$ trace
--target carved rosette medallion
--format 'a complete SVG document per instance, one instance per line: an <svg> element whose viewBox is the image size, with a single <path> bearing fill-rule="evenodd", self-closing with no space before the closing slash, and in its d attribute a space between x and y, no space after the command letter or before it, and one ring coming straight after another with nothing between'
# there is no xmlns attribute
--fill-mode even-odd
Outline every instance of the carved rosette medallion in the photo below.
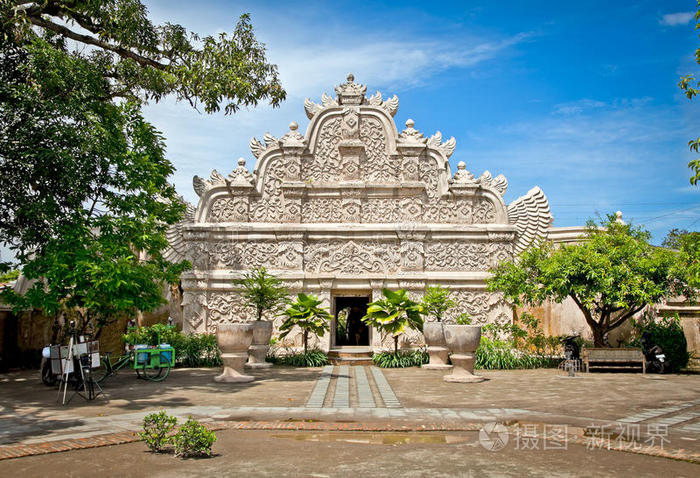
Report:
<svg viewBox="0 0 700 478"><path fill-rule="evenodd" d="M422 241L414 240L402 240L400 249L401 255L401 267L403 271L422 271L424 263L424 246Z"/></svg>
<svg viewBox="0 0 700 478"><path fill-rule="evenodd" d="M343 222L361 222L361 214L362 208L360 199L344 199L342 202L342 208Z"/></svg>

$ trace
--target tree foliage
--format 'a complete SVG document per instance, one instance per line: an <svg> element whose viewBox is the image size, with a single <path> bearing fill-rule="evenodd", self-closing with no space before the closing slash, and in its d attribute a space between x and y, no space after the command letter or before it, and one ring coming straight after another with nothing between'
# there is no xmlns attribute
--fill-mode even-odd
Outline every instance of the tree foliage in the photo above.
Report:
<svg viewBox="0 0 700 478"><path fill-rule="evenodd" d="M286 303L289 292L282 284L282 281L267 271L263 266L244 273L242 278L233 280L233 284L239 288L238 292L242 299L244 305L255 309L256 313L256 320L262 320L263 313L269 310L275 313Z"/></svg>
<svg viewBox="0 0 700 478"><path fill-rule="evenodd" d="M283 313L288 317L280 327L280 338L286 337L296 325L303 330L303 337L304 355L308 354L308 338L309 332L322 337L329 328L329 323L332 317L328 311L321 306L322 301L315 296L299 293L296 300Z"/></svg>
<svg viewBox="0 0 700 478"><path fill-rule="evenodd" d="M223 108L226 114L267 99L276 107L284 98L275 66L267 63L264 46L257 42L247 15L241 17L233 33L203 38L176 24L155 25L148 19L146 7L138 0L49 0L38 2L0 1L0 241L12 248L26 278L37 281L23 298L5 290L3 300L19 308L39 308L51 316L69 308L79 313L81 330L94 321L99 326L122 315L151 310L163 303L162 282L176 282L188 263L172 264L164 260L165 230L180 219L185 208L168 179L174 168L165 155L164 137L143 118L140 109L143 104L172 95L210 113Z"/></svg>
<svg viewBox="0 0 700 478"><path fill-rule="evenodd" d="M515 260L502 262L492 271L493 275L488 281L488 290L504 292L506 299L516 305L538 305L548 299L558 302L570 297L580 309L593 333L595 347L603 346L606 334L620 326L646 306L653 304L675 293L694 293L688 285L687 275L677 269L677 254L672 251L651 246L648 242L650 237L648 232L634 226L616 222L614 216L610 215L601 228L591 221L587 225L585 241L575 245L565 245L555 248L550 242L531 247Z"/></svg>
<svg viewBox="0 0 700 478"><path fill-rule="evenodd" d="M222 102L226 113L233 113L242 106L253 106L268 98L273 106L278 106L286 95L280 84L276 66L268 63L265 56L265 47L255 39L249 15L245 14L241 16L232 34L221 33L217 36L200 36L177 24L154 25L149 19L146 6L139 0L48 0L31 2L12 0L0 0L0 20L5 37L14 36L24 41L36 37L35 29L64 46L70 41L79 46L71 55L92 65L110 82L105 98L125 98L133 101L158 100L171 94L196 106L201 103L207 113L218 111Z"/></svg>
<svg viewBox="0 0 700 478"><path fill-rule="evenodd" d="M700 81L694 75L686 75L680 78L678 85L684 93L688 99L692 99L700 93ZM690 179L691 184L696 185L700 179L700 158L688 162L688 166L693 173ZM688 142L689 149L696 154L700 153L700 136L696 139L693 139ZM695 25L695 30L700 30L700 0L697 0L697 10L694 15ZM696 63L700 64L700 46L695 52L695 57Z"/></svg>
<svg viewBox="0 0 700 478"><path fill-rule="evenodd" d="M367 312L362 321L369 326L392 335L394 340L394 352L398 353L398 338L408 327L422 332L423 326L423 320L422 316L423 310L420 304L412 300L405 289L401 289L395 292L383 287L382 292L384 297L373 302L368 305Z"/></svg>
<svg viewBox="0 0 700 478"><path fill-rule="evenodd" d="M456 302L450 298L450 290L439 285L426 287L421 303L423 314L429 316L433 316L437 322L441 322L445 312L456 305Z"/></svg>

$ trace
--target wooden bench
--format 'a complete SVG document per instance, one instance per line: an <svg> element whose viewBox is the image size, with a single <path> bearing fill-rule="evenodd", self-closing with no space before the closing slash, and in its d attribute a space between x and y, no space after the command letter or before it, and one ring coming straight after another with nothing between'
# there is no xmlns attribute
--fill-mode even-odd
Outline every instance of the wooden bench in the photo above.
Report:
<svg viewBox="0 0 700 478"><path fill-rule="evenodd" d="M583 361L586 373L593 369L633 369L641 368L643 374L646 374L646 366L643 354L641 348L583 348Z"/></svg>

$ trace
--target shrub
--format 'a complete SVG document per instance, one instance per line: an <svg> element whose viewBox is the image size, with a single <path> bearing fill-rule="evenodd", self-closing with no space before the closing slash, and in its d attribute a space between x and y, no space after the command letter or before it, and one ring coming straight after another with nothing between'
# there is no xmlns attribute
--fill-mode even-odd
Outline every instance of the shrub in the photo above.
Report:
<svg viewBox="0 0 700 478"><path fill-rule="evenodd" d="M402 368L418 366L429 362L429 354L423 349L418 350L404 351L393 352L395 351L387 351L379 353L375 353L372 358L373 362L379 367L384 368Z"/></svg>
<svg viewBox="0 0 700 478"><path fill-rule="evenodd" d="M655 318L652 314L647 313L639 320L632 320L632 324L634 329L634 337L631 345L641 347L641 337L644 332L649 332L651 345L657 345L661 347L666 357L666 372L676 372L687 366L690 356L687 350L687 342L678 315L674 317L665 317L659 320Z"/></svg>
<svg viewBox="0 0 700 478"><path fill-rule="evenodd" d="M213 444L216 439L216 435L190 416L186 422L173 437L173 441L175 448L175 456L181 457L202 456L211 456L211 449Z"/></svg>
<svg viewBox="0 0 700 478"><path fill-rule="evenodd" d="M266 357L266 361L277 364L299 367L318 367L326 365L330 363L326 353L318 349L314 348L305 353L303 352L291 352L279 355L271 354Z"/></svg>
<svg viewBox="0 0 700 478"><path fill-rule="evenodd" d="M455 320L456 325L471 325L472 321L471 315L466 312L463 312L465 313L461 313Z"/></svg>
<svg viewBox="0 0 700 478"><path fill-rule="evenodd" d="M143 420L143 432L139 432L139 437L144 441L151 452L162 452L165 446L171 443L172 438L170 434L177 422L177 417L169 416L163 409L162 411L145 416Z"/></svg>
<svg viewBox="0 0 700 478"><path fill-rule="evenodd" d="M528 353L513 348L507 341L482 336L481 343L475 354L475 368L486 369L519 369L549 367L555 367L559 360L554 358Z"/></svg>

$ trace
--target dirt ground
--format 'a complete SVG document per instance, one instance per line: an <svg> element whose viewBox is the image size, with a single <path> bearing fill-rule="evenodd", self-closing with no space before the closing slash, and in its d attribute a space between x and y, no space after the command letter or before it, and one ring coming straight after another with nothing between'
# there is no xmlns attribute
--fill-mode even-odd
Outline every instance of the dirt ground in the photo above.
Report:
<svg viewBox="0 0 700 478"><path fill-rule="evenodd" d="M181 460L170 454L150 454L143 443L137 443L0 461L0 476L109 477L288 476L343 476L470 477L599 477L603 476L630 477L700 477L700 465L654 457L602 450L590 450L578 445L569 445L568 450L518 450L511 444L499 452L488 451L479 444L478 433L384 433L231 431L219 431L213 458Z"/></svg>

